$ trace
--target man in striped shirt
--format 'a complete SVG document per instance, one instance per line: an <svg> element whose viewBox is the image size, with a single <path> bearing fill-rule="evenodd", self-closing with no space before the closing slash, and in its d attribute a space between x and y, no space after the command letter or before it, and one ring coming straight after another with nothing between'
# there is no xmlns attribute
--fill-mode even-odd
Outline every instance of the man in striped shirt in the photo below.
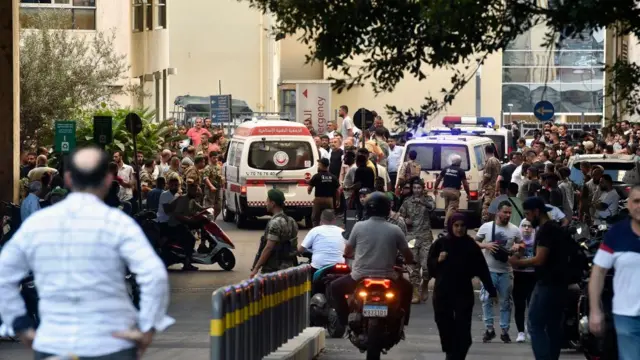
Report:
<svg viewBox="0 0 640 360"><path fill-rule="evenodd" d="M64 181L73 191L66 199L29 217L0 253L0 315L5 323L12 325L15 332L27 346L34 349L36 360L55 356L72 355L84 359L99 360L106 359L133 360L139 358L151 342L155 331L162 331L174 322L166 313L169 301L168 275L165 268L136 222L119 210L109 207L102 201L114 177L108 170L108 156L97 148L79 149L73 154ZM40 299L39 307L40 323L36 333L32 320L27 314L19 289L19 281L33 272ZM141 294L140 311L137 312L128 294L124 280L127 267L136 275Z"/></svg>
<svg viewBox="0 0 640 360"><path fill-rule="evenodd" d="M589 329L596 335L603 335L606 328L601 299L606 276L610 269L614 269L613 282L613 302L612 306L613 320L617 337L619 360L636 360L640 355L640 286L638 286L638 278L640 274L640 185L635 185L631 190L628 196L628 206L630 217L615 224L606 234L604 240L594 258L589 283L589 304L590 308L589 321Z"/></svg>

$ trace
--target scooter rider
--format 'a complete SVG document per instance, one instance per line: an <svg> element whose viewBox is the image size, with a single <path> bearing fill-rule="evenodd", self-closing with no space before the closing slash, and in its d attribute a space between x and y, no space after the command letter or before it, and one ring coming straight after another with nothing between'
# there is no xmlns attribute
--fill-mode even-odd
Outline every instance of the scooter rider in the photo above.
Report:
<svg viewBox="0 0 640 360"><path fill-rule="evenodd" d="M197 203L196 198L198 194L198 185L192 182L187 184L187 194L180 196L173 201L168 206L164 207L165 211L169 210L170 217L168 222L171 236L175 239L179 240L185 251L185 261L183 267L183 271L195 271L199 269L192 265L191 262L196 240L191 231L190 227L199 225L189 217L204 209Z"/></svg>
<svg viewBox="0 0 640 360"><path fill-rule="evenodd" d="M356 223L349 237L348 243L345 247L345 258L350 258L356 254L351 274L340 278L331 283L332 299L342 325L346 326L348 321L349 307L345 295L352 294L361 279L369 276L393 279L400 292L402 305L406 313L405 324L408 324L411 302L412 287L410 283L397 273L394 269L396 262L396 256L399 250L407 263L413 263L413 255L409 248L404 235L398 226L392 224L387 221L390 211L390 201L384 193L376 192L368 196L365 206L369 219Z"/></svg>

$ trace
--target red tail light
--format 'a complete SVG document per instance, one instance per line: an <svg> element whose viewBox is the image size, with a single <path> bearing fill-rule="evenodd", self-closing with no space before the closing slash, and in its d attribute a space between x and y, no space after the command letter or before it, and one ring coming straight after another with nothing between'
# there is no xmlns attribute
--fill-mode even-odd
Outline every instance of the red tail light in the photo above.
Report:
<svg viewBox="0 0 640 360"><path fill-rule="evenodd" d="M470 191L468 195L469 195L469 200L477 200L479 195L478 192L479 191Z"/></svg>
<svg viewBox="0 0 640 360"><path fill-rule="evenodd" d="M305 180L298 180L298 186L308 186L308 182Z"/></svg>
<svg viewBox="0 0 640 360"><path fill-rule="evenodd" d="M343 271L348 271L349 269L348 265L344 264L336 264L335 267L336 270Z"/></svg>
<svg viewBox="0 0 640 360"><path fill-rule="evenodd" d="M387 279L368 279L368 278L364 280L364 285L365 287L369 287L373 285L381 285L385 287L386 288L390 288L391 284L391 280Z"/></svg>
<svg viewBox="0 0 640 360"><path fill-rule="evenodd" d="M247 193L247 187L245 186L241 186L241 195L246 195Z"/></svg>

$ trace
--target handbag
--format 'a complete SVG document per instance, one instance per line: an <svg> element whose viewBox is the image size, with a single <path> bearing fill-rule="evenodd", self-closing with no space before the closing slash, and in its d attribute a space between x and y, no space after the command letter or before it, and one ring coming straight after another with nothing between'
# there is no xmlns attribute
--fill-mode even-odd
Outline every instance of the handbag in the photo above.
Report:
<svg viewBox="0 0 640 360"><path fill-rule="evenodd" d="M500 245L498 245L498 247L495 252L492 253L492 256L498 261L507 263L509 256L509 251L504 247ZM495 229L496 225L494 220L492 227L492 242L495 242Z"/></svg>

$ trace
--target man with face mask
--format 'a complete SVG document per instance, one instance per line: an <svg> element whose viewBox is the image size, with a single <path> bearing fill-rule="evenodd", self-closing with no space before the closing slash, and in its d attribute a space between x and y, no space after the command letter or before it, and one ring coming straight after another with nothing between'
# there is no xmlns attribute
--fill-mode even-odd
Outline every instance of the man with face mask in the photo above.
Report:
<svg viewBox="0 0 640 360"><path fill-rule="evenodd" d="M568 243L564 232L558 223L549 218L544 201L538 197L533 197L526 200L523 205L526 218L536 230L534 256L527 258L522 258L518 255L509 258L509 262L512 266L523 267L535 266L536 282L529 304L529 330L533 352L536 359L558 359L561 351L563 321L569 269L569 255Z"/></svg>
<svg viewBox="0 0 640 360"><path fill-rule="evenodd" d="M430 223L430 216L435 207L434 199L429 196L425 196L424 189L424 184L420 178L417 177L410 180L412 187L412 196L406 199L399 210L400 216L404 218L407 226L407 241L415 240L414 247L411 249L415 260L415 264L410 265L410 280L413 286L413 294L412 303L418 303L427 299L428 293L427 289L429 278L427 263L428 252L433 240Z"/></svg>
<svg viewBox="0 0 640 360"><path fill-rule="evenodd" d="M595 215L594 223L597 224L605 223L605 219L612 217L618 214L618 205L620 198L619 194L613 187L613 181L610 175L604 174L601 179L599 184L600 194L596 202L594 203Z"/></svg>

